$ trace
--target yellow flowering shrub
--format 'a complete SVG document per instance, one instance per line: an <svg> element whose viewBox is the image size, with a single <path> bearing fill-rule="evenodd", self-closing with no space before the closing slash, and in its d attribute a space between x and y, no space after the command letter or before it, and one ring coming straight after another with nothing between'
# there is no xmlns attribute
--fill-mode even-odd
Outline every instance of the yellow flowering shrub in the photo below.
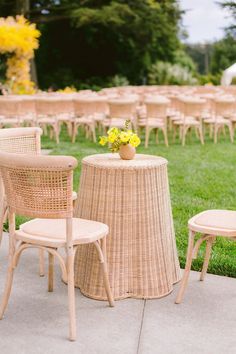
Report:
<svg viewBox="0 0 236 354"><path fill-rule="evenodd" d="M107 145L108 144L111 151L115 152L119 151L121 145L125 145L129 144L134 147L136 148L141 143L140 139L136 133L129 129L130 121L131 120L126 120L124 130L121 130L115 127L112 128L108 130L107 135L108 136L101 136L100 139L99 144L103 146Z"/></svg>
<svg viewBox="0 0 236 354"><path fill-rule="evenodd" d="M64 93L72 93L77 92L76 88L73 86L68 86L63 89L58 90L57 92Z"/></svg>
<svg viewBox="0 0 236 354"><path fill-rule="evenodd" d="M10 17L4 18L0 18L0 53L6 54L8 53L12 54L7 60L7 70L6 75L8 84L12 93L18 94L35 93L34 83L30 79L30 61L34 56L34 50L38 48L38 39L41 33L36 28L35 24L30 23L22 16L17 16L16 18Z"/></svg>

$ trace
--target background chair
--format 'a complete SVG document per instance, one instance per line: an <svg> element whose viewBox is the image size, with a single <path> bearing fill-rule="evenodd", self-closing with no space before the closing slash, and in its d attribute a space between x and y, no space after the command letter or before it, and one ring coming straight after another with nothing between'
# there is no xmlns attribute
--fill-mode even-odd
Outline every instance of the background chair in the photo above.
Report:
<svg viewBox="0 0 236 354"><path fill-rule="evenodd" d="M50 139L54 136L57 143L58 145L59 141L59 124L57 120L55 109L58 99L46 97L37 97L35 102L36 102L37 124L38 125L42 128L44 133L47 134L47 127L51 128L50 129Z"/></svg>
<svg viewBox="0 0 236 354"><path fill-rule="evenodd" d="M120 98L119 99L111 100L108 101L109 112L108 115L108 119L107 119L103 121L103 125L104 129L107 129L111 127L124 128L125 122L126 120L130 120L132 124L136 127L137 122L136 121L137 117L136 116L137 101L132 98L126 98L128 99Z"/></svg>
<svg viewBox="0 0 236 354"><path fill-rule="evenodd" d="M41 155L41 138L42 130L36 126L31 128L18 128L0 129L0 151L5 152L18 154ZM0 245L1 245L3 229L3 225L6 221L8 216L4 190L3 185L2 179L0 177L0 241ZM39 251L39 257L40 261L39 272L40 276L44 276L44 260L43 251Z"/></svg>
<svg viewBox="0 0 236 354"><path fill-rule="evenodd" d="M208 267L212 246L215 241L216 237L226 237L232 241L236 241L236 211L224 210L209 210L198 214L189 220L188 224L189 232L189 237L188 246L185 269L176 300L177 305L182 302L182 301L187 284L191 268L192 262L197 256L200 245L206 240L206 249L204 261L201 274L200 276L200 280L203 281L205 277ZM201 237L195 242L196 233L200 233Z"/></svg>
<svg viewBox="0 0 236 354"><path fill-rule="evenodd" d="M16 127L20 126L20 113L19 108L20 110L20 104L21 100L19 98L11 97L6 98L5 96L0 98L0 128L5 127Z"/></svg>
<svg viewBox="0 0 236 354"><path fill-rule="evenodd" d="M41 249L49 253L49 277L48 290L53 292L53 269L54 257L58 258L63 277L68 283L69 316L70 318L69 333L69 340L76 340L75 296L74 283L74 257L78 244L93 243L97 251L101 266L106 291L110 306L115 306L109 284L106 259L105 239L108 233L108 226L99 222L91 221L77 218L73 218L73 203L72 199L73 177L73 170L77 165L77 161L74 157L60 156L38 156L36 160L33 156L4 153L0 152L0 169L6 194L7 206L9 210L9 225L10 229L9 242L9 260L7 278L2 302L0 306L0 319L2 319L7 306L11 291L14 271L18 263L21 254L25 249L32 248ZM15 215L19 215L36 218L21 225L19 230L15 230ZM62 247L67 251L65 260L57 250Z"/></svg>
<svg viewBox="0 0 236 354"><path fill-rule="evenodd" d="M74 98L73 104L74 102L74 117L73 126L72 139L72 143L74 143L77 135L78 133L78 128L80 127L84 128L86 135L86 137L92 136L93 141L96 142L95 122L94 115L96 111L96 105L93 104L93 96L91 97L79 97L75 99Z"/></svg>
<svg viewBox="0 0 236 354"><path fill-rule="evenodd" d="M175 140L176 128L179 127L179 132L182 142L183 147L185 144L187 132L193 127L202 144L204 144L204 141L202 125L202 120L205 109L205 101L194 97L190 98L181 98L180 100L182 104L181 106L182 114L178 119L173 121L174 133L173 141Z"/></svg>
<svg viewBox="0 0 236 354"><path fill-rule="evenodd" d="M155 100L149 99L145 101L146 111L146 120L145 145L146 149L148 147L149 137L151 130L155 129L156 131L156 139L158 143L158 129L160 129L163 133L164 137L165 145L168 146L167 124L167 113L169 104L169 100L165 99L159 100Z"/></svg>

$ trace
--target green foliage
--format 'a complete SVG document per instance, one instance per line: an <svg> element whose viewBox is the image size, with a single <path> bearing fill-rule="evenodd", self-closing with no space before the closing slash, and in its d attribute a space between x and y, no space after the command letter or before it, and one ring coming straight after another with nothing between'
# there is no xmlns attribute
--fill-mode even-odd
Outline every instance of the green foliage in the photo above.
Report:
<svg viewBox="0 0 236 354"><path fill-rule="evenodd" d="M126 77L132 83L142 83L147 74L150 65L158 59L173 62L176 50L181 46L178 38L179 22L181 14L177 0L154 1L146 0L112 0L87 0L85 1L73 1L71 7L67 1L66 17L60 21L54 21L47 23L40 27L42 33L41 44L36 57L40 73L39 80L42 87L48 86L48 76L57 77L57 73L62 67L70 68L72 77L76 80L85 82L89 77L100 77L105 80L117 74ZM52 16L51 12L48 17Z"/></svg>
<svg viewBox="0 0 236 354"><path fill-rule="evenodd" d="M172 63L157 61L159 62L157 62L151 66L148 77L149 77L149 83L153 85L159 84L160 85L192 85L197 84L197 80L188 69L178 64L170 64Z"/></svg>
<svg viewBox="0 0 236 354"><path fill-rule="evenodd" d="M199 75L197 76L199 84L202 85L211 84L216 85L220 85L221 78L221 74L220 73L213 75L214 74L203 75Z"/></svg>
<svg viewBox="0 0 236 354"><path fill-rule="evenodd" d="M188 69L188 70L192 72L196 72L196 64L188 53L183 49L180 49L175 52L174 60L174 64L175 63L183 67Z"/></svg>
<svg viewBox="0 0 236 354"><path fill-rule="evenodd" d="M110 82L108 83L107 87L111 87L128 86L129 84L129 82L127 78L123 76L119 75L115 75L115 76L111 78Z"/></svg>
<svg viewBox="0 0 236 354"><path fill-rule="evenodd" d="M225 38L217 42L213 45L211 63L211 70L213 74L219 73L227 68L231 65L235 63L236 59L236 40L233 36L229 35L228 34Z"/></svg>

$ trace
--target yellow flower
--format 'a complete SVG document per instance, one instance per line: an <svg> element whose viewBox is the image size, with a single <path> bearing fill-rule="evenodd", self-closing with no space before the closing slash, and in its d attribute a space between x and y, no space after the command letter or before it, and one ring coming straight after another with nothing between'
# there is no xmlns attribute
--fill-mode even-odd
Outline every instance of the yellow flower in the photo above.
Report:
<svg viewBox="0 0 236 354"><path fill-rule="evenodd" d="M137 134L133 134L131 137L129 142L131 146L135 147L139 146L140 142L141 142L139 136L138 138Z"/></svg>
<svg viewBox="0 0 236 354"><path fill-rule="evenodd" d="M119 129L115 127L111 128L110 128L107 133L109 135L111 133L115 134L116 135L120 134L119 133Z"/></svg>
<svg viewBox="0 0 236 354"><path fill-rule="evenodd" d="M122 143L127 143L128 142L130 138L130 134L127 132L121 132L120 135L120 139Z"/></svg>
<svg viewBox="0 0 236 354"><path fill-rule="evenodd" d="M100 139L99 144L103 146L105 146L106 145L108 141L107 137L104 136L100 137Z"/></svg>
<svg viewBox="0 0 236 354"><path fill-rule="evenodd" d="M117 134L116 134L112 132L111 131L108 135L108 142L110 143L114 143L117 138Z"/></svg>

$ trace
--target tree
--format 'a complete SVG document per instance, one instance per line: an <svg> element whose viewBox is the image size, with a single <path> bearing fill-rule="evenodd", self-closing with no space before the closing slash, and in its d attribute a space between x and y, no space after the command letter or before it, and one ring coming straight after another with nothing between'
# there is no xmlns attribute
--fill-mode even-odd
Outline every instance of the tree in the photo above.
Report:
<svg viewBox="0 0 236 354"><path fill-rule="evenodd" d="M39 82L42 87L46 87L54 82L57 86L63 82L63 84L75 83L97 77L104 80L117 74L127 77L131 83L142 83L147 74L149 66L157 60L175 62L175 53L181 46L178 38L180 18L182 14L177 0L46 0L30 0L30 8L26 15L33 22L37 23L42 34L40 42L40 47L36 55L36 59L39 76ZM8 6L6 0L0 0L0 12L4 9L4 15L12 14L16 6L16 1L11 1L12 9ZM24 0L17 0L23 7Z"/></svg>
<svg viewBox="0 0 236 354"><path fill-rule="evenodd" d="M211 68L211 72L214 74L221 72L231 65L235 63L236 57L236 41L233 36L229 35L226 36L226 37L219 41L214 44L212 49Z"/></svg>
<svg viewBox="0 0 236 354"><path fill-rule="evenodd" d="M223 3L220 3L222 7L228 10L231 14L233 19L235 20L236 18L236 2L234 1L223 1ZM235 35L236 33L236 25L234 24L233 24L229 26L227 30L233 35Z"/></svg>

